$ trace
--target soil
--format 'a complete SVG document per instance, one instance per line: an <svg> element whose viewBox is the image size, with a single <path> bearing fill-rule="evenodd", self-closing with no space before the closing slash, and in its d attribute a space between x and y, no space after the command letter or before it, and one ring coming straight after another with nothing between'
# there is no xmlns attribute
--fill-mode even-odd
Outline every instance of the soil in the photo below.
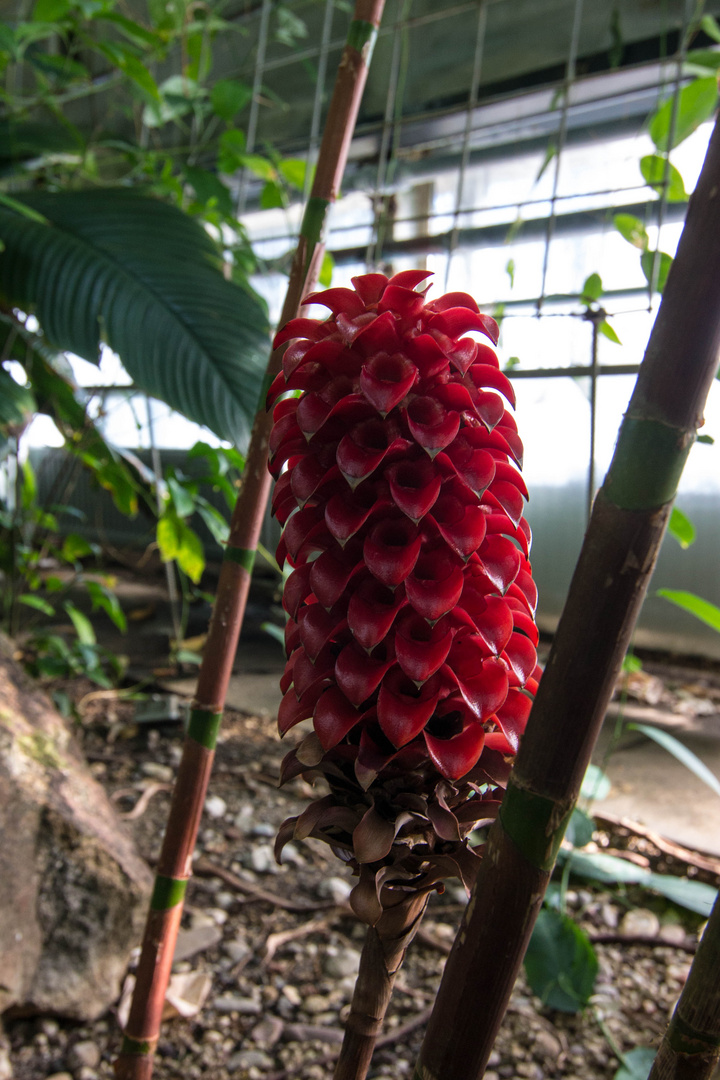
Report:
<svg viewBox="0 0 720 1080"><path fill-rule="evenodd" d="M282 745L264 720L229 710L221 736L209 798L200 831L200 852L189 888L175 973L207 990L206 1001L192 1016L175 1015L163 1025L154 1074L157 1080L208 1078L215 1080L324 1080L330 1076L350 998L364 933L346 904L352 878L325 846L313 840L287 845L283 867L274 864L272 841L280 823L323 792L299 779L278 790L276 777L290 737ZM702 920L634 888L617 891L570 882L568 909L595 941L600 969L590 1007L573 1016L544 1007L520 977L485 1078L612 1080L619 1066L617 1054L639 1046L656 1047L688 972ZM181 752L181 727L134 725L134 703L92 693L95 688L80 679L63 687L80 711L78 730L93 771L123 813L144 857L152 864L157 858L168 807L170 783ZM467 900L460 888L449 887L443 896L435 896L399 976L383 1036L368 1074L375 1080L398 1080L411 1074L446 955ZM109 1080L120 1039L117 1008L93 1023L78 1024L50 1016L5 1021L15 1080ZM607 825L594 839L599 846L629 851L630 857L661 872L684 873L688 866L631 829ZM191 990L179 988L175 1004L192 1013ZM694 876L717 884L711 869L692 867Z"/></svg>

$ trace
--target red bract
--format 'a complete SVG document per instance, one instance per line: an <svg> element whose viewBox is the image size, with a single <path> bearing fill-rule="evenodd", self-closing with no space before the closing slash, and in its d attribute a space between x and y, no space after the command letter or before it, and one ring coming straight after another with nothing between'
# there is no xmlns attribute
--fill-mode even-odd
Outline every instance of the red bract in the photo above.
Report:
<svg viewBox="0 0 720 1080"><path fill-rule="evenodd" d="M282 685L281 732L311 717L315 730L285 759L285 778L311 769L324 771L332 791L309 827L303 814L303 835L322 836L358 866L368 863L367 851L384 852L371 862L387 887L389 865L405 883L427 889L453 869L467 882L473 854L465 841L471 828L493 816L537 686L535 595L528 558L530 531L522 515L527 491L518 470L523 448L501 395L514 405L513 391L490 346L466 334L480 334L496 343L497 326L466 293L453 293L428 303L418 287L428 274L409 270L389 280L378 273L353 279L354 289L336 288L307 298L332 312L326 320L295 319L279 332L275 345L290 343L268 399L274 410L270 468L278 482L272 507L285 528L277 557L294 567L285 587L288 663ZM382 821L387 843L368 843L369 823ZM356 910L375 910L369 892L357 901ZM281 831L280 846L292 835L291 822ZM357 889L369 887L365 870Z"/></svg>

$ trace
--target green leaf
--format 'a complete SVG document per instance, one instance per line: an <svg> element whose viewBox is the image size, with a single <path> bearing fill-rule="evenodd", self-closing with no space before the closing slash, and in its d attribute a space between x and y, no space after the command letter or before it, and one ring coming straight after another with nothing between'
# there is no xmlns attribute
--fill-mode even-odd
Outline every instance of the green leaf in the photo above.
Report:
<svg viewBox="0 0 720 1080"><path fill-rule="evenodd" d="M116 595L106 586L99 582L93 581L86 581L85 586L92 600L93 610L100 609L104 610L111 620L123 634L127 631L127 620Z"/></svg>
<svg viewBox="0 0 720 1080"><path fill-rule="evenodd" d="M200 581L205 565L205 558L202 542L196 533L187 525L181 522L180 544L175 558L180 569L196 584Z"/></svg>
<svg viewBox="0 0 720 1080"><path fill-rule="evenodd" d="M24 594L18 597L19 601L27 606L35 609L49 616L55 615L55 609L50 603L41 597L34 594Z"/></svg>
<svg viewBox="0 0 720 1080"><path fill-rule="evenodd" d="M0 367L0 432L9 425L22 425L29 416L35 411L36 405L32 391L20 385L4 368Z"/></svg>
<svg viewBox="0 0 720 1080"><path fill-rule="evenodd" d="M611 788L611 782L606 773L596 765L590 764L587 769L581 785L580 796L581 798L599 801L604 799L609 795Z"/></svg>
<svg viewBox="0 0 720 1080"><path fill-rule="evenodd" d="M96 644L96 636L89 619L84 614L79 611L75 605L68 601L63 606L70 617L74 626L81 644L90 646Z"/></svg>
<svg viewBox="0 0 720 1080"><path fill-rule="evenodd" d="M123 43L95 42L95 47L115 66L123 72L137 87L141 92L142 97L150 104L160 104L162 99L159 89L150 73L142 61Z"/></svg>
<svg viewBox="0 0 720 1080"><path fill-rule="evenodd" d="M700 27L705 34L713 40L720 43L720 25L714 16L707 14L700 19Z"/></svg>
<svg viewBox="0 0 720 1080"><path fill-rule="evenodd" d="M162 37L157 33L126 17L116 12L110 11L104 13L99 17L102 21L109 22L118 27L121 32L131 41L140 46L157 49L163 45Z"/></svg>
<svg viewBox="0 0 720 1080"><path fill-rule="evenodd" d="M539 182L551 162L557 155L557 144L552 140L550 140L547 145L543 161L535 177L535 183Z"/></svg>
<svg viewBox="0 0 720 1080"><path fill-rule="evenodd" d="M587 935L573 920L557 911L545 908L540 911L525 957L525 970L531 989L545 1005L566 1013L577 1013L584 1008L593 992L598 966L597 958Z"/></svg>
<svg viewBox="0 0 720 1080"><path fill-rule="evenodd" d="M718 93L717 79L713 76L694 80L680 90L674 128L671 141L670 130L673 113L673 95L662 104L651 119L649 132L653 142L660 153L664 153L680 144L705 121L711 118L717 105Z"/></svg>
<svg viewBox="0 0 720 1080"><path fill-rule="evenodd" d="M238 129L230 128L222 134L219 141L218 164L218 170L229 175L244 167L246 157L245 152L246 140L244 132Z"/></svg>
<svg viewBox="0 0 720 1080"><path fill-rule="evenodd" d="M226 544L229 534L229 525L221 513L210 503L202 497L198 497L197 504L197 510L206 525L216 541L221 544Z"/></svg>
<svg viewBox="0 0 720 1080"><path fill-rule="evenodd" d="M156 100L149 101L143 113L143 121L149 128L158 128L167 123L177 120L191 112L196 106L201 104L208 93L195 80L183 75L169 76L159 87Z"/></svg>
<svg viewBox="0 0 720 1080"><path fill-rule="evenodd" d="M514 259L509 259L505 267L505 271L508 276L510 284L510 288L513 289L514 285L516 269L516 265Z"/></svg>
<svg viewBox="0 0 720 1080"><path fill-rule="evenodd" d="M229 189L221 182L217 176L207 170L198 167L184 166L184 172L186 180L194 189L198 202L206 206L213 202L224 216L231 217L233 213L232 197Z"/></svg>
<svg viewBox="0 0 720 1080"><path fill-rule="evenodd" d="M33 21L51 23L60 21L68 16L72 8L72 4L71 0L37 0L33 6L32 15Z"/></svg>
<svg viewBox="0 0 720 1080"><path fill-rule="evenodd" d="M261 625L261 629L276 640L284 647L285 645L285 633L283 628L276 624L268 622L263 622Z"/></svg>
<svg viewBox="0 0 720 1080"><path fill-rule="evenodd" d="M720 633L720 608L690 592L681 590L659 589L657 594L682 609L688 612Z"/></svg>
<svg viewBox="0 0 720 1080"><path fill-rule="evenodd" d="M580 302L588 306L599 299L603 291L602 279L598 273L592 273L586 278L581 291Z"/></svg>
<svg viewBox="0 0 720 1080"><path fill-rule="evenodd" d="M304 190L307 168L307 162L303 159L294 159L288 158L281 161L278 166L278 171L286 181L290 185L301 191Z"/></svg>
<svg viewBox="0 0 720 1080"><path fill-rule="evenodd" d="M696 442L701 444L708 445L714 445L715 440L712 436L704 434L697 436ZM716 377L716 378L720 379L720 371Z"/></svg>
<svg viewBox="0 0 720 1080"><path fill-rule="evenodd" d="M61 553L62 558L67 561L73 563L78 559L88 555L93 554L93 548L87 540L79 534L71 533L65 539L62 546Z"/></svg>
<svg viewBox="0 0 720 1080"><path fill-rule="evenodd" d="M194 651L186 649L180 649L175 655L176 662L198 665L202 664L202 655Z"/></svg>
<svg viewBox="0 0 720 1080"><path fill-rule="evenodd" d="M622 1055L622 1065L615 1074L613 1080L648 1080L649 1075L656 1056L656 1051L648 1048L638 1047Z"/></svg>
<svg viewBox="0 0 720 1080"><path fill-rule="evenodd" d="M649 246L649 238L643 222L638 218L632 215L626 214L618 214L613 217L614 226L624 239L642 251L647 251Z"/></svg>
<svg viewBox="0 0 720 1080"><path fill-rule="evenodd" d="M231 122L239 111L251 100L252 94L251 87L239 80L231 79L223 79L215 83L211 90L210 102L213 112L219 117L227 122Z"/></svg>
<svg viewBox="0 0 720 1080"><path fill-rule="evenodd" d="M335 264L334 258L330 252L326 251L324 254L318 278L319 284L326 288L330 287Z"/></svg>
<svg viewBox="0 0 720 1080"><path fill-rule="evenodd" d="M267 210L275 208L281 208L285 206L286 202L284 193L280 185L274 180L268 180L263 187L260 198L260 205L262 209Z"/></svg>
<svg viewBox="0 0 720 1080"><path fill-rule="evenodd" d="M308 29L304 21L288 8L277 5L276 9L277 17L277 26L275 32L276 40L290 47L295 46L298 41L308 36Z"/></svg>
<svg viewBox="0 0 720 1080"><path fill-rule="evenodd" d="M683 179L678 169L663 157L658 155L647 155L640 159L640 170L646 183L660 194L665 190L665 196L668 202L682 202L688 200L688 195L685 189Z"/></svg>
<svg viewBox="0 0 720 1080"><path fill-rule="evenodd" d="M161 558L165 562L174 560L180 548L180 523L175 511L169 511L161 516L158 520L156 528L156 537Z"/></svg>
<svg viewBox="0 0 720 1080"><path fill-rule="evenodd" d="M652 726L638 723L631 723L627 725L629 729L641 732L671 754L678 761L682 764L716 794L720 797L720 781L706 765L698 758L696 754L669 733Z"/></svg>
<svg viewBox="0 0 720 1080"><path fill-rule="evenodd" d="M35 313L49 343L97 363L101 337L119 354L130 375L141 388L232 443L245 445L254 416L268 352L267 322L261 308L250 293L224 279L218 250L202 226L174 207L126 190L105 189L26 195L23 201L47 217L51 225L41 225L0 207L0 231L7 248L0 256L0 292L8 302Z"/></svg>
<svg viewBox="0 0 720 1080"><path fill-rule="evenodd" d="M696 540L696 530L691 520L680 510L676 507L673 507L668 526L668 531L678 542L683 549L687 549Z"/></svg>
<svg viewBox="0 0 720 1080"><path fill-rule="evenodd" d="M580 848L584 847L591 842L595 829L595 823L592 817L576 807L573 811L565 833L565 839L576 848Z"/></svg>
<svg viewBox="0 0 720 1080"><path fill-rule="evenodd" d="M186 517L191 515L195 509L195 498L192 492L174 477L167 477L167 483L175 510L180 517Z"/></svg>
<svg viewBox="0 0 720 1080"><path fill-rule="evenodd" d="M662 293L664 289L673 260L667 253L659 252L645 251L641 256L641 267L648 283L652 283L657 292ZM653 281L653 274L655 274L655 280Z"/></svg>
<svg viewBox="0 0 720 1080"><path fill-rule="evenodd" d="M584 878L607 884L635 884L659 893L675 903L702 915L708 916L716 897L716 889L701 882L667 875L654 874L644 868L617 857L602 853L591 853L582 851L561 849L558 859L559 864L569 861L572 873Z"/></svg>
<svg viewBox="0 0 720 1080"><path fill-rule="evenodd" d="M686 74L690 74L700 77L705 77L711 72L717 71L720 67L720 51L708 49L699 49L688 52L683 63L683 69Z"/></svg>
<svg viewBox="0 0 720 1080"><path fill-rule="evenodd" d="M275 180L277 176L277 172L272 163L267 159L255 154L248 154L243 155L241 164L262 179L269 180Z"/></svg>
<svg viewBox="0 0 720 1080"><path fill-rule="evenodd" d="M604 320L598 324L598 332L600 333L612 342L618 345L623 345L615 330L607 320Z"/></svg>
<svg viewBox="0 0 720 1080"><path fill-rule="evenodd" d="M628 652L624 658L622 663L621 670L625 673L637 673L643 669L642 661L636 656L629 652Z"/></svg>

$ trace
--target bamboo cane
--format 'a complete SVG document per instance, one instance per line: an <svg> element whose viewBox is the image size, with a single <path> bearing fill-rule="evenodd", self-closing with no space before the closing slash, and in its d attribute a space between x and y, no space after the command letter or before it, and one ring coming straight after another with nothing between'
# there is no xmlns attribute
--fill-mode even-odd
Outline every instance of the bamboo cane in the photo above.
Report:
<svg viewBox="0 0 720 1080"><path fill-rule="evenodd" d="M131 1009L115 1071L119 1080L150 1080L162 1012L195 844L213 760L216 740L245 610L255 554L270 487L270 478L267 468L267 446L272 421L265 409L263 392L253 426L242 486L234 512L188 729L174 790L145 930ZM385 0L357 0L329 108L311 193L306 207L281 318L283 324L298 313L303 296L314 288L324 252L323 236L328 210L338 194L367 74L371 54ZM264 384L266 389L279 370L282 352L277 350L270 355Z"/></svg>
<svg viewBox="0 0 720 1080"><path fill-rule="evenodd" d="M699 945L688 977L649 1076L648 1080L711 1080L720 1059L720 895L716 901Z"/></svg>
<svg viewBox="0 0 720 1080"><path fill-rule="evenodd" d="M597 498L570 591L498 819L492 829L478 879L445 971L414 1075L415 1080L474 1080L483 1074L519 968L623 658L655 562L684 463L702 420L702 411L716 370L720 337L720 126L716 124L676 257L607 476Z"/></svg>

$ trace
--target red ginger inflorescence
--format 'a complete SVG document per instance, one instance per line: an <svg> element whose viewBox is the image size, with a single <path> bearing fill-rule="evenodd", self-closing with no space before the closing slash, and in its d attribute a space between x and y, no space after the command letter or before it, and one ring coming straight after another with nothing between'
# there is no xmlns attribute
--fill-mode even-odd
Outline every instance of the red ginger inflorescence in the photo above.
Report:
<svg viewBox="0 0 720 1080"><path fill-rule="evenodd" d="M283 780L312 771L325 773L331 793L280 829L279 848L292 837L321 836L361 872L353 906L371 924L378 916L382 886L427 889L452 873L471 883L479 849L467 845L469 831L494 817L537 685L536 593L528 557L531 533L522 513L527 492L519 471L523 452L515 423L497 392L514 405L513 390L490 346L463 335L474 330L497 343L497 326L466 293L451 293L430 302L416 288L429 274L405 270L390 279L374 273L353 278L354 289L333 288L306 298L331 310L327 320L294 318L276 335L275 347L291 341L267 401L275 404L269 468L277 480L272 507L284 530L276 557L294 567L284 587L287 661L278 725L282 734L311 717L314 730L284 760Z"/></svg>

